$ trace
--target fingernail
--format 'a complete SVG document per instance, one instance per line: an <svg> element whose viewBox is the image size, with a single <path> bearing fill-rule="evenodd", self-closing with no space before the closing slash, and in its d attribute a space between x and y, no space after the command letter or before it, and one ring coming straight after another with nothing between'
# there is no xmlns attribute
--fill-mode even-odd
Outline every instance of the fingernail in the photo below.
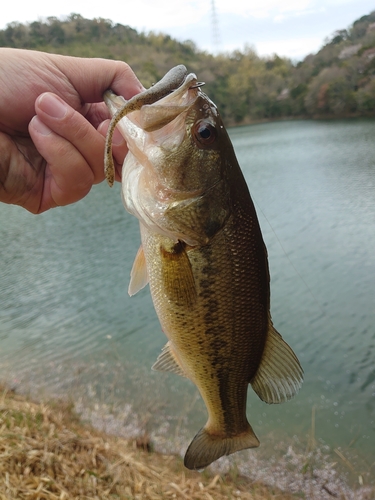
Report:
<svg viewBox="0 0 375 500"><path fill-rule="evenodd" d="M51 129L46 126L37 116L34 116L31 121L30 124L34 129L35 130L42 135L46 136L51 134L52 133Z"/></svg>
<svg viewBox="0 0 375 500"><path fill-rule="evenodd" d="M112 143L117 146L118 146L124 143L125 141L124 137L122 135L119 131L118 129L115 129L113 136Z"/></svg>
<svg viewBox="0 0 375 500"><path fill-rule="evenodd" d="M57 119L62 119L66 115L68 108L67 104L61 99L57 96L51 93L44 93L39 97L38 101L38 105L41 110L50 116Z"/></svg>

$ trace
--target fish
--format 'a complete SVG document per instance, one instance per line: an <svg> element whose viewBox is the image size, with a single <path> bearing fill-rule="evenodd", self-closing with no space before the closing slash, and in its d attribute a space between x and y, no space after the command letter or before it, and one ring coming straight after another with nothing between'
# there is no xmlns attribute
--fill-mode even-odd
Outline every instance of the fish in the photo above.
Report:
<svg viewBox="0 0 375 500"><path fill-rule="evenodd" d="M247 418L246 406L249 383L258 396L267 403L281 403L291 399L300 389L303 379L303 370L296 355L273 325L270 312L270 278L267 253L254 205L230 139L216 106L202 90L203 83L181 65L174 68L155 86L127 101L109 90L103 96L113 118L106 138L105 171L109 184L113 183L114 171L110 136L117 125L127 142L129 151L124 161L122 172L122 199L126 210L139 219L141 243L132 268L128 292L132 296L148 284L159 321L168 340L152 368L158 371L170 372L190 379L196 386L207 408L208 420L188 445L183 464L189 469L201 470L219 458L244 449L258 447L260 442Z"/></svg>

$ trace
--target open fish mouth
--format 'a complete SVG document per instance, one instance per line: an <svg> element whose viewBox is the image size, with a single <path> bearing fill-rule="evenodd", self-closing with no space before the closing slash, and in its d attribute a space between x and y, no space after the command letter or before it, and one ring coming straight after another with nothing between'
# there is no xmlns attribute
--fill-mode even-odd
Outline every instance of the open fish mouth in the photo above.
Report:
<svg viewBox="0 0 375 500"><path fill-rule="evenodd" d="M104 100L113 116L107 133L106 140L104 164L105 175L109 185L112 186L115 178L115 172L112 154L112 143L113 133L118 123L125 118L128 114L141 109L141 108L155 103L173 94L173 100L176 106L182 106L178 101L178 97L183 95L187 89L199 89L195 74L188 74L185 66L180 65L168 72L162 80L154 85L149 89L141 93L136 95L128 101L108 90L104 94ZM173 112L163 119L165 120L155 120L156 112L153 120L149 118L149 123L144 123L145 129L150 130L160 128L165 123L172 120ZM126 134L126 127L119 126L125 136ZM163 103L168 106L168 99Z"/></svg>

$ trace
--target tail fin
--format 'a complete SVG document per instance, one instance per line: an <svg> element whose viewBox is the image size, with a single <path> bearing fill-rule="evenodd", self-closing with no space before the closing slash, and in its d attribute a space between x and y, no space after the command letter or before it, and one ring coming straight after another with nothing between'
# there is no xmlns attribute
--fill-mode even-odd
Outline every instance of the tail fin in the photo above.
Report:
<svg viewBox="0 0 375 500"><path fill-rule="evenodd" d="M192 470L197 469L203 469L222 456L231 454L237 451L249 448L258 447L260 443L249 424L248 429L244 432L238 435L231 437L224 437L211 434L204 427L199 431L190 444L185 455L184 464L187 468Z"/></svg>

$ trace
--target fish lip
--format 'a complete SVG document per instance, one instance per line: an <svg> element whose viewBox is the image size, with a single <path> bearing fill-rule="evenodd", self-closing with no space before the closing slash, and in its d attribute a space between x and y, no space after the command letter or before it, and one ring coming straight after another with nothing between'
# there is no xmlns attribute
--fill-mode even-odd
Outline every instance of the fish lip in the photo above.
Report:
<svg viewBox="0 0 375 500"><path fill-rule="evenodd" d="M189 87L189 89L192 89L199 88L205 85L205 82L195 82L197 83Z"/></svg>
<svg viewBox="0 0 375 500"><path fill-rule="evenodd" d="M199 89L196 75L193 73L189 73L186 77L182 84L176 89L166 96L163 97L154 103L149 106L151 106L154 104L168 104L170 100L175 100L186 92L186 91L191 90Z"/></svg>
<svg viewBox="0 0 375 500"><path fill-rule="evenodd" d="M168 108L174 106L182 111L175 115L175 118L181 114L190 110L196 102L198 97L202 94L200 87L204 82L197 82L197 76L193 73L189 73L180 86L169 93L169 94L150 104L144 104L140 109L129 112L125 118L131 122L140 130L145 133L152 132L152 129L148 131L148 126L143 124L135 118L141 110L148 107L151 109L156 106ZM121 96L117 96L111 92L105 92L105 101L112 115L113 115L127 103ZM160 125L160 127L156 126L154 130L162 129L165 125ZM190 93L185 97L183 96L187 93ZM123 117L119 123L121 123L124 119Z"/></svg>
<svg viewBox="0 0 375 500"><path fill-rule="evenodd" d="M190 90L199 89L205 82L197 82L197 76L193 73L188 73L179 87L178 87L172 91L167 95L154 102L153 104L160 103L163 101L170 101L172 97L174 98L180 94L183 94L186 90ZM121 96L115 94L112 90L108 89L104 94L104 99L109 109L112 116L122 107L128 102ZM195 81L196 82L191 85L190 83ZM144 104L147 105L153 105L151 104ZM132 111L128 114L131 115Z"/></svg>

